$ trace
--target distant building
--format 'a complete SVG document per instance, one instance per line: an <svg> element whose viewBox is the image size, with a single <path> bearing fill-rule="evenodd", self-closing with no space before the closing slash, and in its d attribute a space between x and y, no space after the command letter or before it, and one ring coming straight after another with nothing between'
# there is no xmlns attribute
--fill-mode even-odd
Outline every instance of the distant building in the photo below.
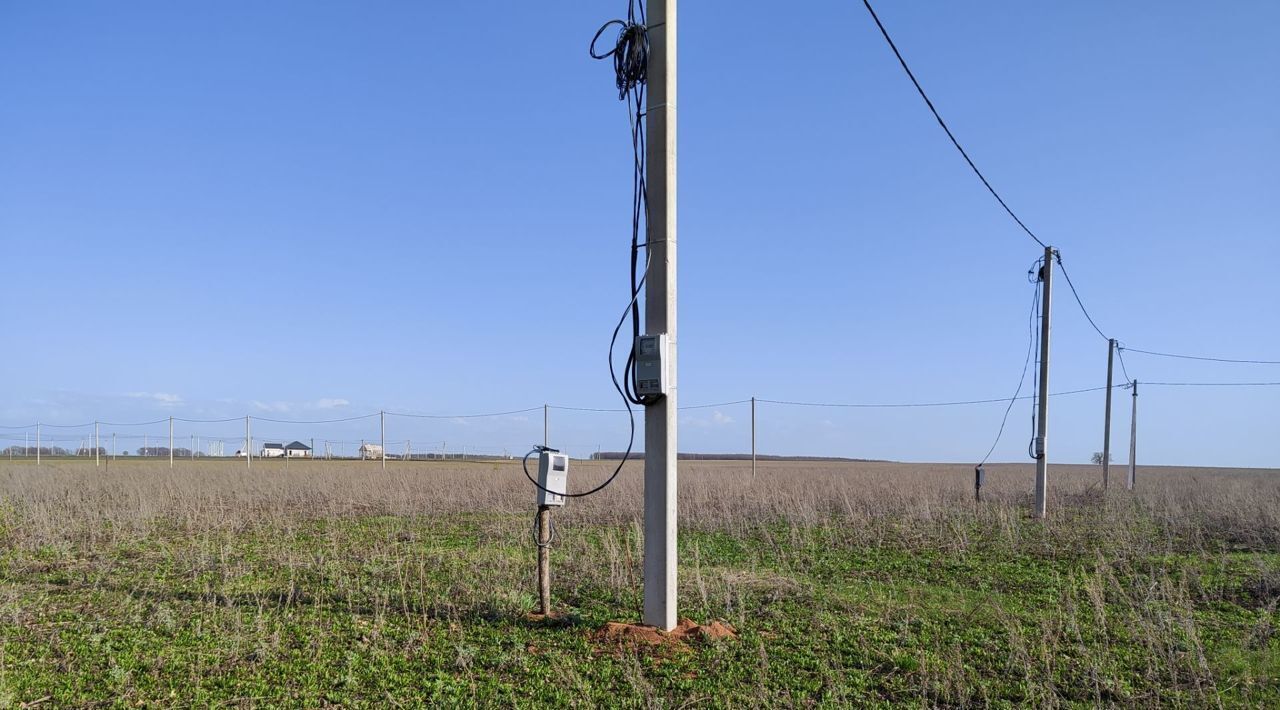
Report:
<svg viewBox="0 0 1280 710"><path fill-rule="evenodd" d="M289 458L300 457L312 457L312 448L305 445L299 441L294 441L284 447L284 455Z"/></svg>
<svg viewBox="0 0 1280 710"><path fill-rule="evenodd" d="M359 451L362 459L381 459L383 456L383 447L378 444L366 443L361 445Z"/></svg>
<svg viewBox="0 0 1280 710"><path fill-rule="evenodd" d="M264 458L281 457L286 456L283 444L277 443L264 443L260 452L260 457Z"/></svg>

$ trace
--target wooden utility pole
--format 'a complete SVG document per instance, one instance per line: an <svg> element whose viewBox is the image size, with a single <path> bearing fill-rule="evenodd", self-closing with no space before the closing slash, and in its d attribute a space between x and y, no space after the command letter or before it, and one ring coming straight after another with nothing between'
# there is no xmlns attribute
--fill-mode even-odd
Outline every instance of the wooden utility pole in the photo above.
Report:
<svg viewBox="0 0 1280 710"><path fill-rule="evenodd" d="M677 163L677 0L650 0L646 21L649 50L647 72L646 141L647 189L648 203L646 245L648 255L645 292L645 327L648 335L667 334L666 364L668 381L666 395L645 408L645 516L643 619L646 624L670 631L677 623L677 390Z"/></svg>
<svg viewBox="0 0 1280 710"><path fill-rule="evenodd" d="M1138 388L1138 382L1136 379L1132 381L1132 398L1131 427L1129 461L1126 486L1128 490L1133 490L1136 484L1136 423Z"/></svg>
<svg viewBox="0 0 1280 710"><path fill-rule="evenodd" d="M1106 389L1105 401L1104 438L1102 456L1103 486L1104 490L1108 489L1109 483L1110 444L1111 428L1112 402L1113 374L1113 364L1117 341L1109 338Z"/></svg>
<svg viewBox="0 0 1280 710"><path fill-rule="evenodd" d="M1050 331L1052 270L1054 249L1046 245L1041 273L1042 289L1039 390L1037 432L1034 444L1036 460L1035 503L1034 516L1044 518L1047 513L1047 424L1049 381Z"/></svg>
<svg viewBox="0 0 1280 710"><path fill-rule="evenodd" d="M549 557L551 540L550 535L550 506L542 505L538 508L536 524L538 581L540 612L544 617L551 616L551 583Z"/></svg>

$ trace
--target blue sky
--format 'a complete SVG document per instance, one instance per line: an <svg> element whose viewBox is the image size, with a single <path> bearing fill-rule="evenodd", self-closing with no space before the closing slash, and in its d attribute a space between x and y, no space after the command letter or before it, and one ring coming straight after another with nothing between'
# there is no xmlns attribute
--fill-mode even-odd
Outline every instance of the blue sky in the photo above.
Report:
<svg viewBox="0 0 1280 710"><path fill-rule="evenodd" d="M330 419L386 410L438 414L505 411L552 404L617 407L604 362L609 332L625 301L630 184L626 116L608 66L585 55L590 35L626 3L328 3L0 2L0 286L7 346L0 364L2 423L238 417ZM748 399L902 403L1012 395L1027 343L1028 268L1040 250L1004 215L947 142L857 2L794 4L685 2L680 10L680 395L685 405ZM1274 40L1280 5L1269 2L1150 3L882 2L877 9L919 78L974 159L1034 231L1057 248L1100 327L1135 348L1280 360L1273 252L1280 240L1280 46ZM855 411L760 405L760 451L971 462L988 449L1004 408L1000 404L964 408ZM1140 397L1143 462L1280 466L1274 419L1280 388L1147 388ZM539 411L478 420L389 420L388 439L502 450L542 440ZM1051 391L1102 385L1107 348L1062 289L1055 296ZM1051 461L1080 462L1100 448L1102 397L1097 393L1054 399L1050 422ZM735 405L684 412L682 450L746 451L749 409ZM1129 354L1130 374L1151 381L1277 381L1280 367L1194 363ZM625 445L624 415L552 411L552 440L576 453ZM376 419L325 425L254 424L263 436L353 440L378 437ZM1017 404L993 460L1024 461L1030 404ZM179 426L179 436L241 436L235 423ZM1128 395L1120 393L1114 430L1117 459L1127 450ZM168 434L162 424L126 433Z"/></svg>

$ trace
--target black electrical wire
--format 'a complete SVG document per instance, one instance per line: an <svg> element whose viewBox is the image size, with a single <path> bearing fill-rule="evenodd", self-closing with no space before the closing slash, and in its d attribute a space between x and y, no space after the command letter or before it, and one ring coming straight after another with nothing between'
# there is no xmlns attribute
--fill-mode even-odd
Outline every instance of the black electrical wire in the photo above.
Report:
<svg viewBox="0 0 1280 710"><path fill-rule="evenodd" d="M544 451L559 452L544 446L536 446L527 453L522 460L522 468L526 476L533 486L543 492L567 498L578 498L590 496L606 488L616 479L632 452L635 430L633 417L632 422L630 441L622 458L612 474L602 483L584 492L574 493L556 491L543 487L530 473L527 466L528 459L534 454Z"/></svg>
<svg viewBox="0 0 1280 710"><path fill-rule="evenodd" d="M1127 382L1131 382L1133 381L1127 370L1123 356L1124 348L1117 344L1116 351L1117 356L1121 365L1122 371Z"/></svg>
<svg viewBox="0 0 1280 710"><path fill-rule="evenodd" d="M528 457L546 447L536 447L523 458L522 467L526 476L534 486L545 492L571 497L583 497L594 494L611 484L621 472L634 449L636 426L633 405L645 406L657 402L658 396L638 396L635 380L636 353L635 346L640 334L640 315L639 297L647 277L652 252L649 248L649 218L647 192L646 137L647 115L645 100L649 47L643 0L629 0L626 20L609 20L597 30L589 46L589 55L595 59L613 59L616 86L619 100L626 102L633 155L632 173L633 177L631 235L629 262L629 296L627 305L611 336L607 357L611 381L623 402L629 419L629 436L626 450L614 471L604 482L585 492L573 494L546 490L528 473ZM614 352L620 332L629 317L631 322L631 345L624 366L620 383L615 364ZM612 50L600 53L595 46L605 32L615 25L620 29ZM639 251L643 242L647 252L643 273L639 272ZM640 238L643 229L646 238Z"/></svg>
<svg viewBox="0 0 1280 710"><path fill-rule="evenodd" d="M1141 385L1148 386L1174 386L1207 387L1236 386L1243 387L1280 386L1280 382L1148 382L1144 381Z"/></svg>
<svg viewBox="0 0 1280 710"><path fill-rule="evenodd" d="M1105 340L1111 340L1108 336L1103 333L1085 307L1075 288L1067 271L1062 261L1060 252L1054 250L1055 258L1079 307L1089 323L1098 334Z"/></svg>
<svg viewBox="0 0 1280 710"><path fill-rule="evenodd" d="M1040 328L1034 328L1035 321L1043 317L1039 295L1043 280L1045 264L1043 256L1035 262L1039 268L1033 265L1031 271L1037 274L1035 282L1037 297L1034 304L1032 322L1033 346L1035 350L1037 368L1041 366L1040 353ZM1030 458L1038 460L1034 448L1037 432L1036 423L1040 397L1048 395L1039 391L1039 377L1033 377L1032 383L1031 408L1031 437L1028 443L1028 453Z"/></svg>
<svg viewBox="0 0 1280 710"><path fill-rule="evenodd" d="M287 424L322 424L347 422L373 418L385 413L380 413L376 412L370 414L341 418L322 420L288 420L268 418L256 416L249 416L248 418L256 421Z"/></svg>
<svg viewBox="0 0 1280 710"><path fill-rule="evenodd" d="M996 437L988 451L977 465L980 469L985 464L1000 441L1010 413L1021 392L1032 356L1035 340L1035 314L1040 294L1038 284L1033 293L1033 299L1029 315L1029 322L1028 345L1023 367L1015 393L1008 401L1008 405L1003 415Z"/></svg>
<svg viewBox="0 0 1280 710"><path fill-rule="evenodd" d="M1034 234L1012 210L979 169L947 125L913 73L877 15L868 0L863 0L864 5L910 80L943 130L978 178L1001 206L1026 234L1042 247L1048 246Z"/></svg>
<svg viewBox="0 0 1280 710"><path fill-rule="evenodd" d="M1238 359L1211 357L1159 352L1143 350L1129 347L1122 348L1122 350L1149 355L1172 358L1204 361L1244 364L1255 364L1280 365L1280 361L1270 360Z"/></svg>

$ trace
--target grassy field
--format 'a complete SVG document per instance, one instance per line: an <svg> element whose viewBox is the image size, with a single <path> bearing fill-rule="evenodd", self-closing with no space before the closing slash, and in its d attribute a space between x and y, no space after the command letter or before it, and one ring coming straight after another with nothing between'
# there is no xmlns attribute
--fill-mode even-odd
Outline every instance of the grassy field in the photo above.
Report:
<svg viewBox="0 0 1280 710"><path fill-rule="evenodd" d="M1071 706L1278 707L1280 697L1280 472L1142 468L1138 492L1099 491L1096 467L1051 466L1051 518L1028 519L1031 466L990 466L984 504L974 505L967 465L777 462L764 464L755 480L744 462L681 462L681 613L699 622L722 620L737 628L737 638L651 647L620 645L594 636L608 620L638 620L641 582L641 484L638 465L603 493L557 512L558 542L553 552L555 599L562 616L548 623L528 617L535 604L532 490L513 463L393 462L385 473L373 463L255 462L252 473L233 462L118 461L101 470L81 462L0 465L0 706L308 707L575 706ZM574 462L572 479L583 485L603 475L603 464Z"/></svg>

